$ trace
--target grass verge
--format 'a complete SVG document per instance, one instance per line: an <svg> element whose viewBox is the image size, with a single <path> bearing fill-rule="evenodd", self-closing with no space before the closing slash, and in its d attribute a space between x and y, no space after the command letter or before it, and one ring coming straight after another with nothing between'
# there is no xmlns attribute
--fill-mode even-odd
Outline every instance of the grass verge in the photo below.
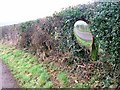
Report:
<svg viewBox="0 0 120 90"><path fill-rule="evenodd" d="M15 49L15 47L11 47L0 45L0 56L5 63L6 64L7 64L15 78L18 82L18 85L19 83L20 87L25 88L41 88L39 87L49 88L53 87L53 83L50 81L50 77L51 77L49 73L47 71L43 65L44 64L39 64L36 57L21 50Z"/></svg>
<svg viewBox="0 0 120 90"><path fill-rule="evenodd" d="M4 62L6 64L7 64L13 75L17 81L20 87L23 88L52 88L57 87L63 88L67 87L80 88L87 87L85 88L91 87L87 84L77 83L71 83L71 81L69 77L69 74L65 71L59 68L60 67L55 67L52 62L47 64L46 64L43 62L39 63L37 58L29 53L23 51L12 46L8 46L2 45L0 43L0 56ZM74 81L73 79L72 81Z"/></svg>

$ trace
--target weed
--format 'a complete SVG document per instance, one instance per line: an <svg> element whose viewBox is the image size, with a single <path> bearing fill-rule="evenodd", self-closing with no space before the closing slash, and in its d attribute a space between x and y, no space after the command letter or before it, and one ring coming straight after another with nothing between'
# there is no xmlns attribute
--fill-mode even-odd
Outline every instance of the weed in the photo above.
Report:
<svg viewBox="0 0 120 90"><path fill-rule="evenodd" d="M50 81L49 81L42 87L45 88L52 88L53 87L53 83Z"/></svg>
<svg viewBox="0 0 120 90"><path fill-rule="evenodd" d="M59 76L57 77L60 82L61 83L63 87L68 85L69 80L66 73L65 72L61 72L57 75Z"/></svg>
<svg viewBox="0 0 120 90"><path fill-rule="evenodd" d="M38 79L38 84L41 86L47 82L47 81L50 77L47 72L43 71L45 72L41 73L40 77Z"/></svg>

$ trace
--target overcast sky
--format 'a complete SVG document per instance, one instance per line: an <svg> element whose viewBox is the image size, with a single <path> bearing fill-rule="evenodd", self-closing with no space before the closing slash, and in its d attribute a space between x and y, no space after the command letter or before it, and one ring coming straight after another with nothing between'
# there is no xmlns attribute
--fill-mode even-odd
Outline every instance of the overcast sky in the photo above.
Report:
<svg viewBox="0 0 120 90"><path fill-rule="evenodd" d="M70 6L72 6L80 4L84 4L89 2L93 0L0 0L0 26L6 25L13 24L26 21L31 20L32 20L43 17L52 15L55 11L59 11L63 8Z"/></svg>

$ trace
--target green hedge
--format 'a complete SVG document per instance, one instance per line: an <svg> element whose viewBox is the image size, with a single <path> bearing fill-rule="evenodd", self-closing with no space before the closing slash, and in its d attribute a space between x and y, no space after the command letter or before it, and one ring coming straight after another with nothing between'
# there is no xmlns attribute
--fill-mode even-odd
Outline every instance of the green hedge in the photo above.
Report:
<svg viewBox="0 0 120 90"><path fill-rule="evenodd" d="M120 50L119 44L120 46L120 36L119 38L120 30L120 14L119 16L120 12L120 2L115 2L117 3L99 3L96 8L96 11L93 13L95 14L91 21L92 21L91 28L92 26L92 31L97 40L101 47L104 51L104 55L103 55L105 59L103 60L107 61L111 61L115 63L120 63L120 62L119 58L120 60L119 50L120 52L119 48Z"/></svg>
<svg viewBox="0 0 120 90"><path fill-rule="evenodd" d="M67 52L71 52L72 56L71 55L69 62L70 60L70 64L74 59L77 59L77 61L80 61L80 58L82 58L86 61L87 61L91 58L89 58L90 55L84 47L80 46L79 45L77 42L75 37L74 36L73 30L75 22L79 20L83 20L87 22L88 23L90 23L90 18L94 17L93 16L94 8L96 5L97 4L90 4L86 5L79 5L74 7L70 7L62 10L61 12L57 12L53 14L53 17L47 17L47 19L46 17L47 23L43 23L45 24L41 27L45 27L44 28L48 33L48 31L52 33L51 35L54 37L55 37L57 32L58 37L57 35L57 40L59 43L58 47L58 51L65 52L63 53ZM54 28L57 27L57 29Z"/></svg>
<svg viewBox="0 0 120 90"><path fill-rule="evenodd" d="M37 26L40 26L42 30L48 33L51 37L57 41L57 50L63 52L63 53L67 52L71 52L72 56L71 55L72 59L76 59L73 57L78 57L78 61L77 59L78 62L80 58L82 58L86 61L90 59L88 58L90 55L86 50L84 47L80 46L79 45L76 41L76 39L74 36L73 31L74 23L79 20L81 20L85 21L89 24L91 25L91 31L96 40L100 45L104 52L102 56L108 58L106 59L102 59L108 61L119 62L119 57L118 53L119 49L119 31L120 27L119 18L120 8L119 6L120 2L112 3L97 3L99 2L85 5L80 5L73 7L71 7L64 9L60 12L56 12L52 15L54 16L47 17L43 19L39 19L36 21L34 21L34 25L36 22ZM25 25L21 25L21 26L23 30L21 31L25 31L26 27L30 25L31 26L28 22L28 24L25 23ZM23 27L26 26L25 28ZM29 33L28 34L29 36Z"/></svg>
<svg viewBox="0 0 120 90"><path fill-rule="evenodd" d="M100 57L100 61L101 59L104 63L105 61L104 70L106 71L104 80L107 81L107 75L109 78L109 76L117 80L115 81L118 82L119 85L120 77L120 73L118 73L120 70L120 54L119 56L120 50L120 20L120 2L116 2L112 3L108 2L110 3L99 3L96 8L96 11L94 13L94 18L91 19L91 27L93 35L96 37L97 43L99 43L101 48L103 49L103 52L101 56ZM112 66L108 67L105 66L108 66L107 62L108 63ZM107 70L108 69L110 70Z"/></svg>

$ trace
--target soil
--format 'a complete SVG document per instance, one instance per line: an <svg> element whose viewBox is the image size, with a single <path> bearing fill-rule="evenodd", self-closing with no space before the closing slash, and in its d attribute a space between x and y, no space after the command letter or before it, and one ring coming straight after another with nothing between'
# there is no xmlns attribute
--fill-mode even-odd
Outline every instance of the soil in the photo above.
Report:
<svg viewBox="0 0 120 90"><path fill-rule="evenodd" d="M16 81L8 68L2 61L1 59L0 62L0 89L3 88L19 88L19 87Z"/></svg>

